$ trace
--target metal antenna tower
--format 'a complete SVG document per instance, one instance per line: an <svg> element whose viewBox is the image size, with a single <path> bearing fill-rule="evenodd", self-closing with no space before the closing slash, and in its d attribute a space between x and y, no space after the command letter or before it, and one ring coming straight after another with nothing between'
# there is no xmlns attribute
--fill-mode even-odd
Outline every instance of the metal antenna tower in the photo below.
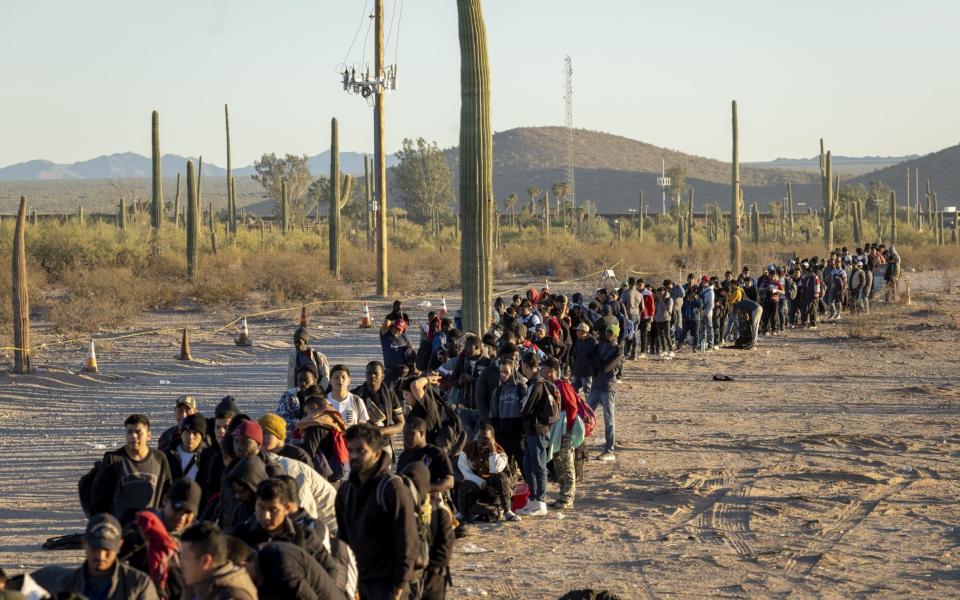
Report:
<svg viewBox="0 0 960 600"><path fill-rule="evenodd" d="M576 209L576 201L574 165L574 140L573 117L573 94L572 71L572 61L569 55L565 57L565 92L564 96L565 104L565 119L564 123L567 131L567 161L565 171L565 176L566 180L569 185L569 195L573 208Z"/></svg>

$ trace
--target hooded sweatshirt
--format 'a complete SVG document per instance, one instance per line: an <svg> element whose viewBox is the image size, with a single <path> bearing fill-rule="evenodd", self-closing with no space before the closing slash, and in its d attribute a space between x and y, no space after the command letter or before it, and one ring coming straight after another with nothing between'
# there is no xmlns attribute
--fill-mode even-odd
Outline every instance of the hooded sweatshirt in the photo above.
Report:
<svg viewBox="0 0 960 600"><path fill-rule="evenodd" d="M335 580L328 572L324 565L298 546L287 542L271 542L260 547L257 558L258 584L259 600L287 600L293 598L300 600L341 600L345 594L337 588Z"/></svg>
<svg viewBox="0 0 960 600"><path fill-rule="evenodd" d="M245 568L234 566L228 562L215 569L207 578L188 587L182 596L182 600L257 600L258 596L257 590L250 578Z"/></svg>
<svg viewBox="0 0 960 600"><path fill-rule="evenodd" d="M390 473L391 457L382 451L373 473L366 481L361 482L357 471L351 472L349 479L341 484L336 501L336 511L338 527L338 537L351 547L356 557L360 581L380 581L398 588L410 582L414 575L414 566L418 551L419 539L416 519L419 512L414 505L412 494L401 481ZM378 500L381 482L387 476L390 480L383 483L382 498Z"/></svg>
<svg viewBox="0 0 960 600"><path fill-rule="evenodd" d="M251 456L235 462L226 473L223 488L229 488L235 482L240 484L254 492L259 484L269 478L265 465L259 456ZM237 501L232 493L221 496L221 514L223 518L223 530L229 530L242 524L254 514L254 503L245 504Z"/></svg>

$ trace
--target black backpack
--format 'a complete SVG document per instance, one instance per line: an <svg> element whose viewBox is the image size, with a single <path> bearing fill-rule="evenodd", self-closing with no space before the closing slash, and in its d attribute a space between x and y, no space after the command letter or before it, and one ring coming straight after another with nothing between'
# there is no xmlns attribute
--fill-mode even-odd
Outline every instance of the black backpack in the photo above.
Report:
<svg viewBox="0 0 960 600"><path fill-rule="evenodd" d="M103 467L103 460L97 460L89 471L80 478L78 485L79 498L82 510L87 518L93 516L92 504L93 486L96 476Z"/></svg>
<svg viewBox="0 0 960 600"><path fill-rule="evenodd" d="M435 431L435 444L449 456L455 456L460 453L466 441L466 436L461 419L454 408L437 394L433 389L428 387L426 391L433 399L436 404L439 418L439 423Z"/></svg>
<svg viewBox="0 0 960 600"><path fill-rule="evenodd" d="M429 564L430 558L430 545L431 539L430 526L424 522L422 510L422 499L416 486L410 478L402 474L389 474L381 478L376 491L376 500L379 507L385 512L387 511L385 495L390 482L395 479L399 480L402 485L408 489L413 499L416 510L416 516L418 536L418 549L414 564L414 576L413 581L420 581Z"/></svg>

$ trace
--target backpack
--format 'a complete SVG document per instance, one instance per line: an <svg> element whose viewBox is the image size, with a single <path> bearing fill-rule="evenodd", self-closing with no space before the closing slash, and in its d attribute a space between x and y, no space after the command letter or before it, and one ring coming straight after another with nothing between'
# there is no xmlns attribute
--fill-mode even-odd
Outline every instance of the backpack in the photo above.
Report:
<svg viewBox="0 0 960 600"><path fill-rule="evenodd" d="M596 427L597 422L595 413L579 394L577 394L577 415L582 420L584 427L584 436L588 437L592 435Z"/></svg>
<svg viewBox="0 0 960 600"><path fill-rule="evenodd" d="M427 391L436 403L440 420L437 430L434 443L449 456L455 456L460 453L466 441L466 434L461 420L454 408L430 388L428 386Z"/></svg>
<svg viewBox="0 0 960 600"><path fill-rule="evenodd" d="M97 475L103 467L103 459L96 461L91 469L81 477L78 483L78 489L81 508L88 519L93 515L92 503L93 489L93 484Z"/></svg>
<svg viewBox="0 0 960 600"><path fill-rule="evenodd" d="M353 598L357 595L358 581L358 570L355 556L349 545L335 536L328 536L330 547L330 554L332 559L336 562L338 567L335 577L337 588L344 592L348 598Z"/></svg>
<svg viewBox="0 0 960 600"><path fill-rule="evenodd" d="M537 421L541 424L551 426L557 423L562 417L561 403L558 394L560 393L554 385L544 381L544 388L547 393L548 401L543 404L537 417Z"/></svg>
<svg viewBox="0 0 960 600"><path fill-rule="evenodd" d="M410 493L416 507L416 515L418 538L418 548L414 563L414 577L412 581L420 581L430 561L430 525L426 523L422 505L422 499L416 486L410 478L402 474L389 474L382 477L377 487L376 494L376 500L379 507L385 512L387 511L385 494L391 480L398 480Z"/></svg>

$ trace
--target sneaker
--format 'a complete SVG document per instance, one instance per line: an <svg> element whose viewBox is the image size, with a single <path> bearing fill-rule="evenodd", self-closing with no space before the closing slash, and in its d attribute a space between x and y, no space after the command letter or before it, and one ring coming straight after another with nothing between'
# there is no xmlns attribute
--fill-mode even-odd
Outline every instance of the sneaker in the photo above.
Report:
<svg viewBox="0 0 960 600"><path fill-rule="evenodd" d="M551 508L558 509L568 510L572 508L572 503L568 501L558 499L558 500L553 501L550 505Z"/></svg>
<svg viewBox="0 0 960 600"><path fill-rule="evenodd" d="M676 355L675 352L671 351L667 354L668 358L675 358Z"/></svg>
<svg viewBox="0 0 960 600"><path fill-rule="evenodd" d="M615 461L615 454L611 451L605 451L601 453L601 454L597 456L596 460L601 461L609 462L610 461Z"/></svg>
<svg viewBox="0 0 960 600"><path fill-rule="evenodd" d="M454 530L454 534L456 539L460 539L465 537L470 534L470 527L465 523L461 522Z"/></svg>
<svg viewBox="0 0 960 600"><path fill-rule="evenodd" d="M518 515L512 511L507 511L503 516L503 520L511 522L518 522L523 519Z"/></svg>

